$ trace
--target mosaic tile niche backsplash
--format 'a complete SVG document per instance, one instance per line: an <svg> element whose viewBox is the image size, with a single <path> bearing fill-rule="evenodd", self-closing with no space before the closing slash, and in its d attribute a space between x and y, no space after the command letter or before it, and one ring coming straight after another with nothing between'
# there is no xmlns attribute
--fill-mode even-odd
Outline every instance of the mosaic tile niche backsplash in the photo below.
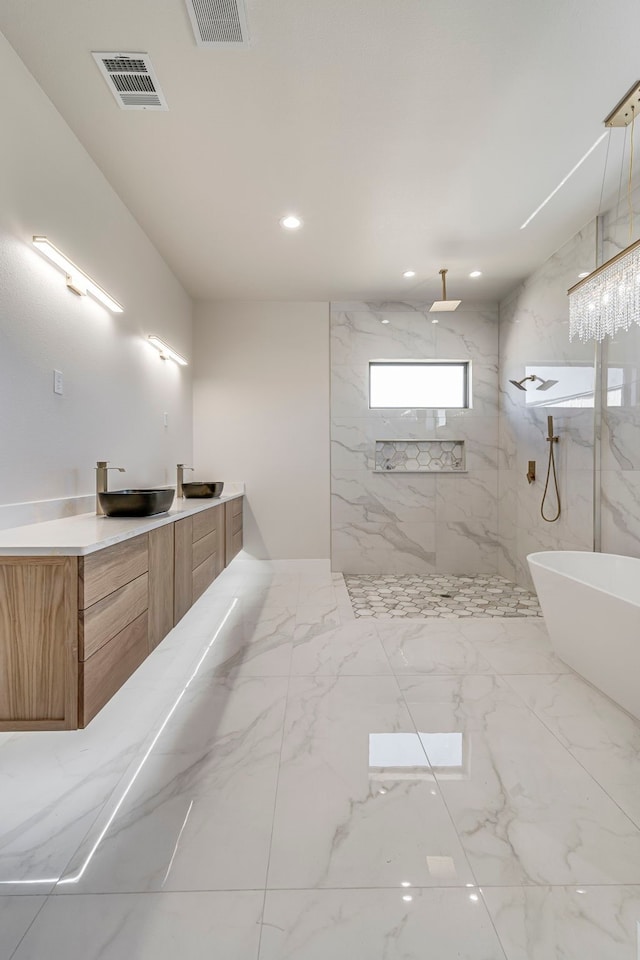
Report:
<svg viewBox="0 0 640 960"><path fill-rule="evenodd" d="M331 426L332 566L335 571L356 574L496 574L498 562L498 328L497 305L463 303L454 313L441 315L437 324L431 323L429 302L337 303L331 304ZM472 364L472 406L468 409L369 409L368 373L371 360L470 360ZM391 457L383 455L384 441L396 445ZM384 469L384 461L395 457L394 469Z"/></svg>
<svg viewBox="0 0 640 960"><path fill-rule="evenodd" d="M375 447L375 472L393 471L400 472L421 472L425 473L444 472L464 472L464 441L447 441L435 440L417 441L377 440Z"/></svg>

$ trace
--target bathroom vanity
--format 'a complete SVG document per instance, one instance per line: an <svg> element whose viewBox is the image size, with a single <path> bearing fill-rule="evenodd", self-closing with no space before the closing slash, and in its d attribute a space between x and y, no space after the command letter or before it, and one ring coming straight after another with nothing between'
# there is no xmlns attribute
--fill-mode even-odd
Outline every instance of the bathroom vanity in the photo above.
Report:
<svg viewBox="0 0 640 960"><path fill-rule="evenodd" d="M168 514L136 519L119 519L82 515L0 532L0 730L67 730L85 727L182 617L242 547L242 494L231 494L212 501L182 501Z"/></svg>

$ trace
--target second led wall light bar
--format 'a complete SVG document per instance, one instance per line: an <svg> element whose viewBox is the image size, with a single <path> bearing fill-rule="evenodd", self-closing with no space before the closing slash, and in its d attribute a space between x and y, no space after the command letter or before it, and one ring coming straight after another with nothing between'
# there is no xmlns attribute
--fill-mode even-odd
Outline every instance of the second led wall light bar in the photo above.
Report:
<svg viewBox="0 0 640 960"><path fill-rule="evenodd" d="M154 335L148 335L148 341L159 351L161 359L170 359L182 366L188 366L188 361L163 340Z"/></svg>

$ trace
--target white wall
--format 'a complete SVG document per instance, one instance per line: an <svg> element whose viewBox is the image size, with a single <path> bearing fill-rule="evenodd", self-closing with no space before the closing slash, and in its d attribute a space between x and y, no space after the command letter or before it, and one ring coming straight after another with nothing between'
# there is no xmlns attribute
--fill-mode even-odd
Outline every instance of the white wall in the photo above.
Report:
<svg viewBox="0 0 640 960"><path fill-rule="evenodd" d="M246 482L245 521L245 549L258 558L329 558L329 306L325 303L231 302L197 304L195 314L194 432L195 478Z"/></svg>
<svg viewBox="0 0 640 960"><path fill-rule="evenodd" d="M0 127L3 145L0 151L0 504L91 494L95 486L93 466L98 458L126 467L127 475L118 475L118 486L173 482L176 462L192 457L192 415L191 370L161 360L144 339L155 332L187 357L191 355L192 303L161 257L4 38L0 34ZM33 234L44 234L124 305L125 313L116 316L88 297L75 297L65 286L64 275L40 256L30 242ZM62 397L53 394L53 368L63 371L66 391ZM169 413L169 427L163 425L163 412Z"/></svg>

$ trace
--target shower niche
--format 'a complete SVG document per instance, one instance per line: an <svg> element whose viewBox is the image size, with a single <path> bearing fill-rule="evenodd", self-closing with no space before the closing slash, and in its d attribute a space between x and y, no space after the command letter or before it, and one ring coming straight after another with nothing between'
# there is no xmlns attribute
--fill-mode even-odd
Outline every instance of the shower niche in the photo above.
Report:
<svg viewBox="0 0 640 960"><path fill-rule="evenodd" d="M457 440L422 439L424 440L376 440L374 468L373 472L382 473L466 473L465 454L465 440Z"/></svg>

